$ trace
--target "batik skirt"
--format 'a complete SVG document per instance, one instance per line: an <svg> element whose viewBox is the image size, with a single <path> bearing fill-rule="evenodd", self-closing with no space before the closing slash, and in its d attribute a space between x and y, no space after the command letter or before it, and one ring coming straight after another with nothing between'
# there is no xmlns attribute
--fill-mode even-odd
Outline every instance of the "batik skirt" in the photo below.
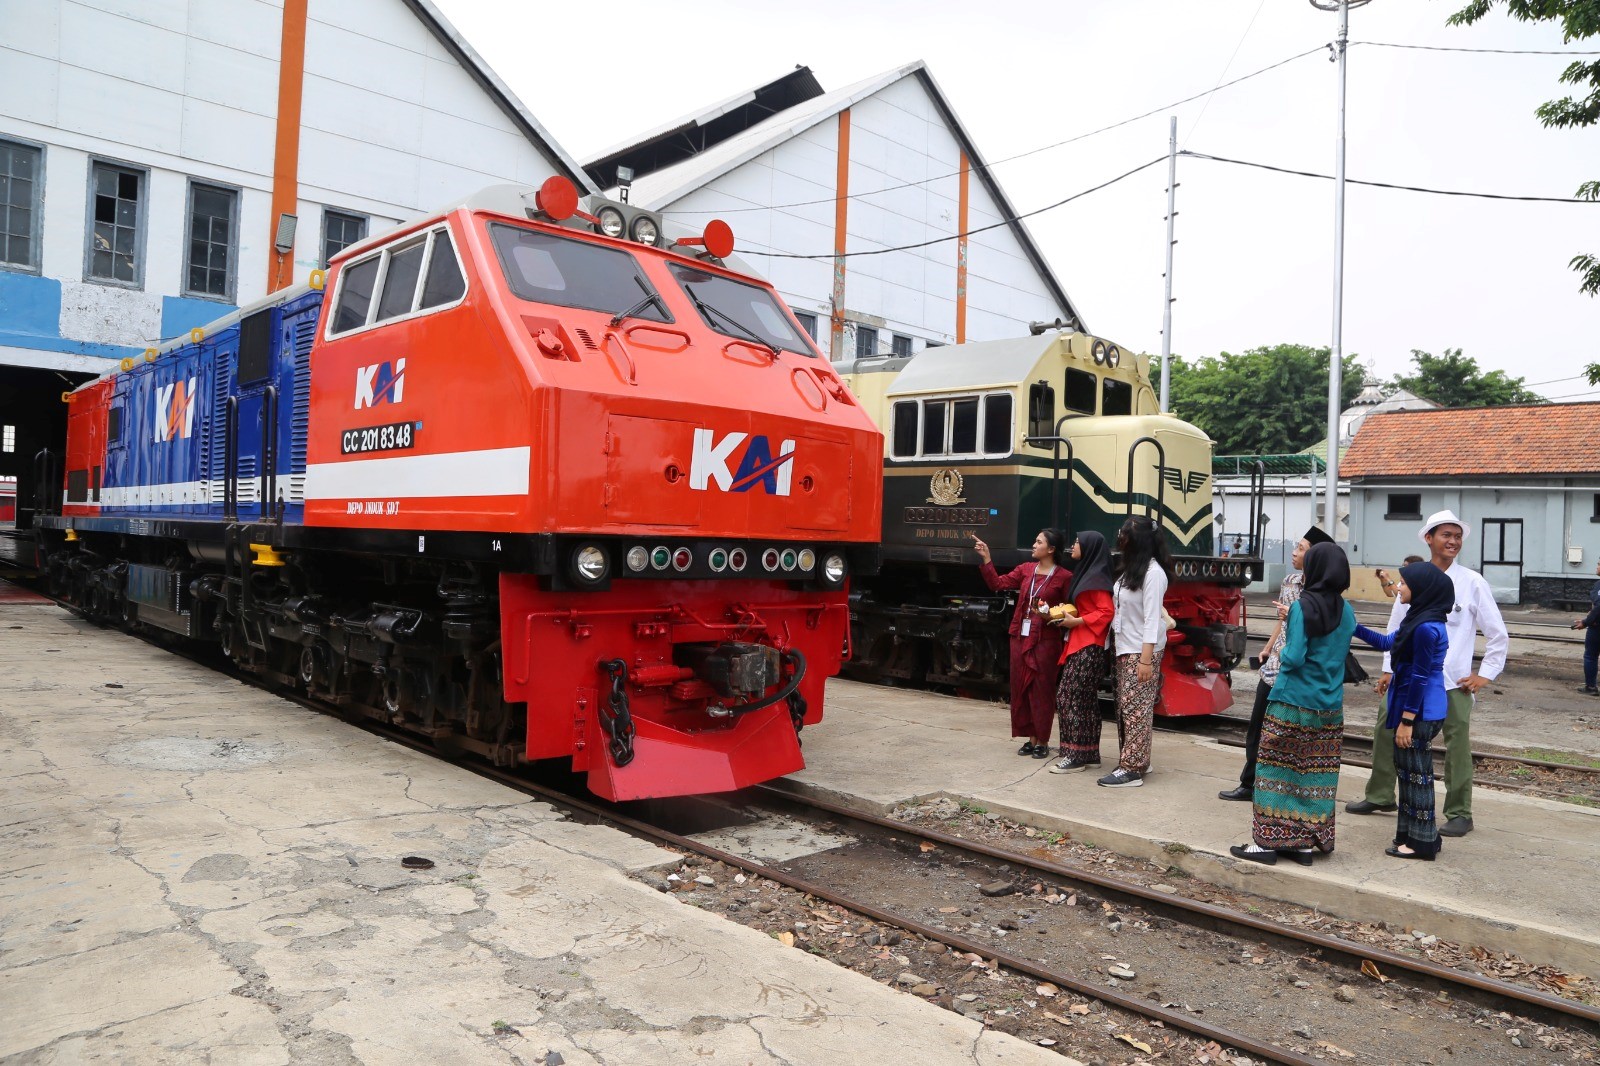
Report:
<svg viewBox="0 0 1600 1066"><path fill-rule="evenodd" d="M1335 844L1335 808L1344 726L1342 708L1321 711L1270 700L1262 730L1254 786L1252 837L1257 846L1271 849L1314 848L1331 853Z"/></svg>

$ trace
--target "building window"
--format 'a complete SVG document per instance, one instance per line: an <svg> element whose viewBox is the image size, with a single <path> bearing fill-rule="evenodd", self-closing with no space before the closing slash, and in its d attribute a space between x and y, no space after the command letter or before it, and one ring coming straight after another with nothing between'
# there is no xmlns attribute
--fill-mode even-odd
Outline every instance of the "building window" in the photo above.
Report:
<svg viewBox="0 0 1600 1066"><path fill-rule="evenodd" d="M191 182L189 196L189 223L184 295L233 300L237 238L238 191L227 188Z"/></svg>
<svg viewBox="0 0 1600 1066"><path fill-rule="evenodd" d="M1423 517L1421 511L1421 497L1419 493L1388 493L1387 498L1387 510L1384 517L1388 519L1413 520L1419 520Z"/></svg>
<svg viewBox="0 0 1600 1066"><path fill-rule="evenodd" d="M323 231L321 265L325 268L333 257L345 248L366 239L369 221L365 216L325 209L323 215Z"/></svg>
<svg viewBox="0 0 1600 1066"><path fill-rule="evenodd" d="M15 427L11 425L0 426L0 452L9 453L15 453L16 437Z"/></svg>
<svg viewBox="0 0 1600 1066"><path fill-rule="evenodd" d="M90 169L90 221L86 255L86 278L137 287L142 285L146 179L146 172L110 163L94 162Z"/></svg>
<svg viewBox="0 0 1600 1066"><path fill-rule="evenodd" d="M912 340L908 335L892 334L891 350L894 357L910 357L912 353Z"/></svg>
<svg viewBox="0 0 1600 1066"><path fill-rule="evenodd" d="M1590 520L1593 523L1600 523L1600 493L1593 494L1593 508Z"/></svg>
<svg viewBox="0 0 1600 1066"><path fill-rule="evenodd" d="M12 142L0 140L0 265L32 271L39 270L39 233L42 199L42 149Z"/></svg>
<svg viewBox="0 0 1600 1066"><path fill-rule="evenodd" d="M856 326L856 358L865 358L872 357L878 354L878 332L876 328L864 326Z"/></svg>
<svg viewBox="0 0 1600 1066"><path fill-rule="evenodd" d="M793 313L798 323L807 336L814 341L820 340L817 333L818 316L812 313L794 310Z"/></svg>

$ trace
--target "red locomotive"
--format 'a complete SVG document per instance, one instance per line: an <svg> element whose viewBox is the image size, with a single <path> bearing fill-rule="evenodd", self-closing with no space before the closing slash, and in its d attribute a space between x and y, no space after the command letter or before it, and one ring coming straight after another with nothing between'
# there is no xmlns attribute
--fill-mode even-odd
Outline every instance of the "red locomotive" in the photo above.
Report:
<svg viewBox="0 0 1600 1066"><path fill-rule="evenodd" d="M581 210L576 188L556 177L537 190L495 186L462 204L345 250L311 286L282 292L71 392L63 508L37 523L53 588L87 616L216 642L240 667L502 764L568 757L596 793L616 800L736 789L802 768L798 729L821 718L824 684L848 653L848 583L879 565L881 435L767 283L731 267L732 231L715 221L700 238L666 239L658 215L595 197Z"/></svg>

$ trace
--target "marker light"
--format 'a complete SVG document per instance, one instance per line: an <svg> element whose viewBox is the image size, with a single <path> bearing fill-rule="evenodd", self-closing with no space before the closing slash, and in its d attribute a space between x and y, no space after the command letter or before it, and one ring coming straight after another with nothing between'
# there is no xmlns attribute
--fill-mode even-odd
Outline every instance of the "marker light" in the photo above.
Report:
<svg viewBox="0 0 1600 1066"><path fill-rule="evenodd" d="M649 564L649 553L644 546L634 546L628 552L626 558L629 569L635 572L642 572Z"/></svg>
<svg viewBox="0 0 1600 1066"><path fill-rule="evenodd" d="M746 567L748 560L746 552L741 548L735 548L729 554L729 565L732 570L736 572L742 572Z"/></svg>
<svg viewBox="0 0 1600 1066"><path fill-rule="evenodd" d="M796 552L792 549L785 549L782 554L781 559L781 565L783 570L787 572L794 570L797 563L797 557Z"/></svg>
<svg viewBox="0 0 1600 1066"><path fill-rule="evenodd" d="M712 550L709 557L709 564L714 572L722 572L728 566L728 554L723 548L717 548Z"/></svg>
<svg viewBox="0 0 1600 1066"><path fill-rule="evenodd" d="M673 554L673 566L678 572L687 571L693 560L692 552L686 547L681 547Z"/></svg>
<svg viewBox="0 0 1600 1066"><path fill-rule="evenodd" d="M772 548L764 550L762 557L762 564L763 568L770 572L778 570L780 559L778 551Z"/></svg>
<svg viewBox="0 0 1600 1066"><path fill-rule="evenodd" d="M803 571L809 572L815 567L815 554L810 548L803 549L799 552L798 561L799 568Z"/></svg>
<svg viewBox="0 0 1600 1066"><path fill-rule="evenodd" d="M666 546L657 546L652 553L652 566L657 570L665 570L671 561L671 552Z"/></svg>

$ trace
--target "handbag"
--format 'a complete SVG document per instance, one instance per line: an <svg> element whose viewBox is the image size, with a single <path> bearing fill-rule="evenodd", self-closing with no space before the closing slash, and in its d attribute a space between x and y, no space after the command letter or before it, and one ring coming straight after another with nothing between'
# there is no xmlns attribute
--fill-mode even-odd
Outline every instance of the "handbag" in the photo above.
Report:
<svg viewBox="0 0 1600 1066"><path fill-rule="evenodd" d="M1351 650L1346 655L1344 666L1344 677L1343 684L1348 685L1362 684L1369 680L1369 675L1360 664Z"/></svg>

